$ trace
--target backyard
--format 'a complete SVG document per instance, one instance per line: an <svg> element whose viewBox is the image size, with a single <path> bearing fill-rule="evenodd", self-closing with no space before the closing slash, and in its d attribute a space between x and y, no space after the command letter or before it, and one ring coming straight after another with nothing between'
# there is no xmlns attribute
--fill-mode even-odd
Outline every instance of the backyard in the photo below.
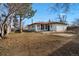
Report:
<svg viewBox="0 0 79 59"><path fill-rule="evenodd" d="M36 56L41 56L52 55L53 52L60 48L64 45L72 41L73 40L72 36L67 36L67 32L65 36L60 35L57 33L49 33L51 34L46 33L32 32L24 32L22 33L11 33L7 36L9 37L5 39L1 39L0 42L0 55L14 55L17 56L18 55L29 56L27 55L31 56L35 55ZM64 34L66 33L62 33L60 34ZM71 35L70 33L69 35ZM56 35L57 34L59 35Z"/></svg>

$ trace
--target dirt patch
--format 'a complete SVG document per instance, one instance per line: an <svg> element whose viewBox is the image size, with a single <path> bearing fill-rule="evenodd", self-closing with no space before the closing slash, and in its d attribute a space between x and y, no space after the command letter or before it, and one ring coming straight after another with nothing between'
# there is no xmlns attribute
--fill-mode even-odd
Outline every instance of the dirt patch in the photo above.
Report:
<svg viewBox="0 0 79 59"><path fill-rule="evenodd" d="M40 32L43 34L48 35L52 34L50 35L54 35L66 37L71 37L75 35L76 34L71 33L59 32L55 32L50 31L46 32Z"/></svg>

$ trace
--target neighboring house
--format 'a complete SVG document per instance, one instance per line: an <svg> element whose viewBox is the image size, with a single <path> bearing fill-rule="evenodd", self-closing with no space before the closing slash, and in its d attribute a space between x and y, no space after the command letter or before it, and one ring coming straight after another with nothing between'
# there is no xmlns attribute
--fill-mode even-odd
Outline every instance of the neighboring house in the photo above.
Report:
<svg viewBox="0 0 79 59"><path fill-rule="evenodd" d="M68 24L57 22L38 22L36 23L35 23L28 25L28 31L49 31L58 32L62 32L66 31L67 25Z"/></svg>

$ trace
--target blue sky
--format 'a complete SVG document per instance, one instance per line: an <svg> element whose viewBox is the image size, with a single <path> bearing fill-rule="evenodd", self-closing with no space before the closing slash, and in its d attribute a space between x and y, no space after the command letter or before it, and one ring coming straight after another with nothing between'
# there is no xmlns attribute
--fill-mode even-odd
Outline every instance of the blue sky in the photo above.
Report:
<svg viewBox="0 0 79 59"><path fill-rule="evenodd" d="M23 21L25 25L33 23L32 22L32 18L33 20L33 22L45 22L49 21L49 19L52 21L59 21L56 19L57 15L57 14L50 11L49 12L49 7L53 5L53 3L36 3L32 4L33 9L36 9L37 11L35 15L33 15L35 16L30 19L26 19ZM70 10L67 14L67 19L68 23L72 23L70 22L74 21L74 19L79 18L79 4L73 4L70 9ZM26 22L26 20L27 20L27 21Z"/></svg>
<svg viewBox="0 0 79 59"><path fill-rule="evenodd" d="M57 14L53 12L49 11L49 7L53 6L55 4L51 3L33 3L32 6L34 10L38 10L37 11L33 17L29 19L27 19L23 20L23 24L26 25L31 24L32 23L32 19L33 19L33 22L45 22L49 21L49 19L52 21L59 21L55 18L57 18ZM70 10L67 14L67 21L68 23L72 23L72 21L73 21L77 18L79 18L79 4L75 3L77 4L73 4L70 9ZM2 10L6 11L6 8L2 7L0 7ZM1 11L0 10L0 12L1 12Z"/></svg>

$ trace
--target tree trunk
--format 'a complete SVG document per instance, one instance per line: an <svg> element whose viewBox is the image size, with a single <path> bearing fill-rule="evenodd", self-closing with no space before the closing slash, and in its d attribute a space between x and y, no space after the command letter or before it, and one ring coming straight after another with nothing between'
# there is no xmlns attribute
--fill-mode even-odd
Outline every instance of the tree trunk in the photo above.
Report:
<svg viewBox="0 0 79 59"><path fill-rule="evenodd" d="M4 26L2 26L1 29L1 38L5 37L4 36Z"/></svg>
<svg viewBox="0 0 79 59"><path fill-rule="evenodd" d="M7 25L3 24L1 28L1 38L3 38L8 34L7 29L8 28Z"/></svg>
<svg viewBox="0 0 79 59"><path fill-rule="evenodd" d="M6 29L8 28L7 25L8 24L5 24L8 19L8 17L11 15L9 14L8 14L5 19L2 25L1 26L1 38L4 38L6 34L7 34L8 34L7 30L6 30L5 29L5 25L6 27ZM7 32L5 34L5 31L6 31Z"/></svg>
<svg viewBox="0 0 79 59"><path fill-rule="evenodd" d="M22 33L22 20L20 15L20 33Z"/></svg>

